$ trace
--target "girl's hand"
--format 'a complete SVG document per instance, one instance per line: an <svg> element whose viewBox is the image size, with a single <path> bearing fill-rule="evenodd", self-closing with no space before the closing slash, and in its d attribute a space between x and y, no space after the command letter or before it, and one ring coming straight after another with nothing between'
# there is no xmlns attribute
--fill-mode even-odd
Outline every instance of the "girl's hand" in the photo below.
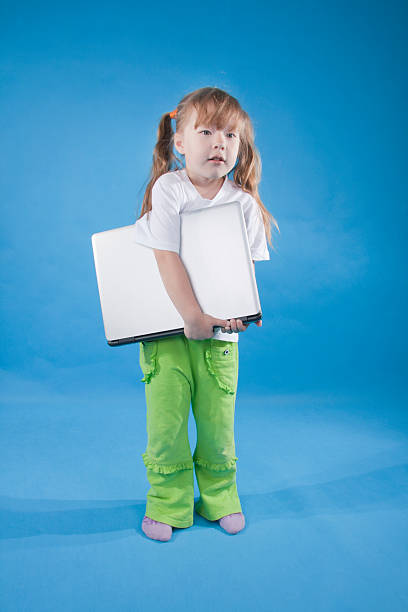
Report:
<svg viewBox="0 0 408 612"><path fill-rule="evenodd" d="M199 340L211 338L214 334L214 326L219 326L223 332L225 327L228 323L228 320L220 319L204 313L200 313L194 316L191 320L184 321L184 335L189 339Z"/></svg>
<svg viewBox="0 0 408 612"><path fill-rule="evenodd" d="M239 319L230 319L227 324L224 330L228 333L237 332L242 332L247 330L249 324L245 324ZM255 322L258 327L262 327L262 320L259 320Z"/></svg>

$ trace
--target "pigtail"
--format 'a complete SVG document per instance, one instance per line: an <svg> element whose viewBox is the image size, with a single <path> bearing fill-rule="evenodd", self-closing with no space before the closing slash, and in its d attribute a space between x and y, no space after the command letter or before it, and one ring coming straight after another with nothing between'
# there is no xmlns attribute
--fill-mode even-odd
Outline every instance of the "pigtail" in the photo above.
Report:
<svg viewBox="0 0 408 612"><path fill-rule="evenodd" d="M153 153L153 162L149 177L149 181L144 195L140 218L152 208L152 188L158 178L172 169L181 169L178 161L173 151L173 146L174 132L172 126L172 116L174 113L169 112L162 115L158 128L157 135L157 141ZM176 168L173 167L175 164Z"/></svg>
<svg viewBox="0 0 408 612"><path fill-rule="evenodd" d="M251 120L246 112L242 110L243 119L241 137L237 163L234 170L234 182L246 192L252 195L257 202L261 213L267 240L271 248L275 250L271 240L271 224L272 222L280 234L279 227L277 221L264 205L260 197L258 190L258 184L260 183L262 171L262 164L259 152L254 142L254 132Z"/></svg>

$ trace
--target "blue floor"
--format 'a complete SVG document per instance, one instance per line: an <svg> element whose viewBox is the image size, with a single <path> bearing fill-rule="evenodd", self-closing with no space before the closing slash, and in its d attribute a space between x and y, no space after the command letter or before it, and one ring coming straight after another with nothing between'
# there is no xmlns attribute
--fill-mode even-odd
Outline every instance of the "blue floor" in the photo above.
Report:
<svg viewBox="0 0 408 612"><path fill-rule="evenodd" d="M23 611L148 610L291 611L363 611L400 612L408 610L407 552L408 548L408 426L404 400L387 396L311 394L250 396L237 392L236 415L237 484L247 523L245 531L231 537L216 524L195 515L194 527L174 530L171 542L162 543L147 539L140 528L148 485L141 456L146 446L144 388L140 387L133 394L77 397L53 392L42 396L37 388L24 398L24 389L9 396L0 413L1 473L0 608L2 612ZM191 449L195 444L195 424L191 415L189 425Z"/></svg>

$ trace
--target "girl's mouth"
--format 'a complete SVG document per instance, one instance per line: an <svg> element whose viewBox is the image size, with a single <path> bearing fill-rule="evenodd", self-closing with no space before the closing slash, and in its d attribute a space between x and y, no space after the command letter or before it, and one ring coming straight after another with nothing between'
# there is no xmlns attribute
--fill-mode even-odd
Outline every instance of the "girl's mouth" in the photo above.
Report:
<svg viewBox="0 0 408 612"><path fill-rule="evenodd" d="M215 163L220 164L225 162L223 160L215 159L210 159L209 161L213 163Z"/></svg>

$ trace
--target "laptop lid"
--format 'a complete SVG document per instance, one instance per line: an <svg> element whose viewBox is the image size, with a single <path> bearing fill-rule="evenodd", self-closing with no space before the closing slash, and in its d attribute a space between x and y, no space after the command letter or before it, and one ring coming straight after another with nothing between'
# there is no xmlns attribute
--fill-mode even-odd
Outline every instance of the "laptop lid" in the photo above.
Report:
<svg viewBox="0 0 408 612"><path fill-rule="evenodd" d="M92 234L92 246L105 334L108 344L114 346L155 339L184 333L184 322L168 295L160 275L153 248L136 242L132 225ZM185 267L198 302L203 312L218 318L239 318L246 322L260 320L262 315L241 202L232 202L181 213L180 226L180 257Z"/></svg>

